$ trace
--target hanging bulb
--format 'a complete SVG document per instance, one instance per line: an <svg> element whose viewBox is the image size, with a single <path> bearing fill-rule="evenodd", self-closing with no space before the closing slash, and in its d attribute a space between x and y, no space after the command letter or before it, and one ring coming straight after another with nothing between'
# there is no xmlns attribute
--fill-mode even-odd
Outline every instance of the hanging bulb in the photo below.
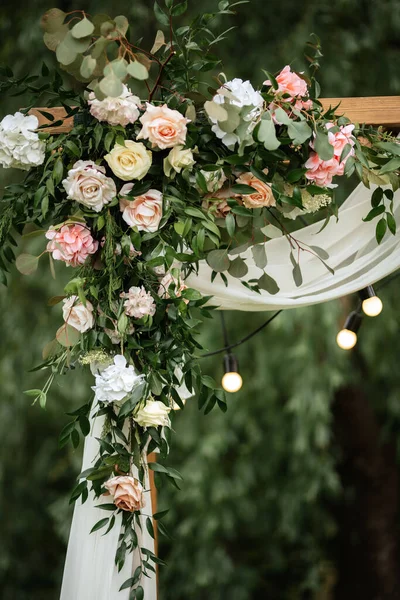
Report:
<svg viewBox="0 0 400 600"><path fill-rule="evenodd" d="M226 354L224 358L224 369L225 373L222 379L222 386L225 391L232 393L239 391L241 389L243 382L242 378L238 371L238 362L235 356L231 354Z"/></svg>
<svg viewBox="0 0 400 600"><path fill-rule="evenodd" d="M359 294L362 301L362 309L364 313L368 316L373 317L378 316L381 312L383 308L383 304L380 298L376 295L373 287L369 285L366 289L360 290Z"/></svg>
<svg viewBox="0 0 400 600"><path fill-rule="evenodd" d="M356 345L357 341L357 333L362 321L362 317L356 312L352 312L347 318L345 323L343 329L337 334L336 341L339 347L345 350L351 349Z"/></svg>

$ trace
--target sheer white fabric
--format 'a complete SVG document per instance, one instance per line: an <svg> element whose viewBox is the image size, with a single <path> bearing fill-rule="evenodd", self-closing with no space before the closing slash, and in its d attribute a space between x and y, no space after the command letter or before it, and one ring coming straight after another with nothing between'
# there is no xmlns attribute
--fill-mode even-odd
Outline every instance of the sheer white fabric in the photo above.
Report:
<svg viewBox="0 0 400 600"><path fill-rule="evenodd" d="M275 279L280 289L276 296L264 291L259 294L246 288L239 279L227 275L229 284L227 288L219 276L211 283L212 270L205 261L201 262L198 274L192 274L185 283L205 295L213 295L212 304L228 310L259 311L291 308L324 302L353 293L380 280L400 267L400 226L395 237L389 231L379 246L376 241L375 236L376 220L368 222L361 222L371 209L370 200L373 189L369 190L360 184L343 204L339 211L339 222L334 217L320 234L322 222L308 226L293 234L295 238L304 244L321 247L329 253L329 257L326 261L334 271L333 275L324 266L318 258L307 252L300 252L300 264L304 283L300 287L296 287L292 275L293 266L290 260L290 247L286 236L271 240L265 244L268 261L266 272ZM261 277L262 271L255 265L250 248L240 255L246 260L249 271L244 280ZM400 224L400 190L394 196L396 221Z"/></svg>
<svg viewBox="0 0 400 600"><path fill-rule="evenodd" d="M83 505L79 499L76 504L69 539L60 600L129 600L130 589L119 592L122 583L132 576L136 568L140 564L140 560L138 551L127 556L123 569L119 573L115 565L115 556L118 544L118 539L121 529L121 517L117 518L112 529L104 536L104 528L90 534L93 525L102 518L110 514L94 506L110 502L110 498L95 499L93 494L89 494L87 501ZM99 444L95 437L100 438L104 422L104 417L92 418L92 429L85 441L82 470L90 468L98 456ZM151 578L143 577L140 583L144 590L146 600L157 600L156 576L152 574ZM139 547L145 547L154 553L154 543L145 526L145 517L142 517L142 531L137 530ZM151 496L148 490L145 494L146 505L144 511L148 515L152 514ZM145 485L145 489L149 490L149 481Z"/></svg>

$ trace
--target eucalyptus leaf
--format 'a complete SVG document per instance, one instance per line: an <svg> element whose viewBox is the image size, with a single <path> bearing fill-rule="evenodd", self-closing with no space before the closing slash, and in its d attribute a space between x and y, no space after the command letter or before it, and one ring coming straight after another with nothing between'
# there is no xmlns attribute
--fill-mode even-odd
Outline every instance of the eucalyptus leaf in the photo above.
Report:
<svg viewBox="0 0 400 600"><path fill-rule="evenodd" d="M91 35L94 31L95 27L91 21L85 17L73 26L71 30L71 34L74 38L79 39L84 38Z"/></svg>
<svg viewBox="0 0 400 600"><path fill-rule="evenodd" d="M272 151L277 149L281 145L276 135L275 125L271 118L271 114L267 111L266 116L264 115L258 127L257 136L258 140L263 143L266 149Z"/></svg>
<svg viewBox="0 0 400 600"><path fill-rule="evenodd" d="M248 271L248 268L245 262L241 257L237 257L231 262L229 267L228 272L231 276L237 278L241 278L247 275Z"/></svg>
<svg viewBox="0 0 400 600"><path fill-rule="evenodd" d="M253 258L256 265L258 267L261 269L265 268L267 264L267 257L266 253L265 244L258 244L253 246L252 246L251 250L252 252Z"/></svg>
<svg viewBox="0 0 400 600"><path fill-rule="evenodd" d="M333 158L334 154L334 150L333 146L329 143L328 133L319 129L318 128L314 142L314 149L318 155L322 160L327 161Z"/></svg>
<svg viewBox="0 0 400 600"><path fill-rule="evenodd" d="M127 69L128 74L138 80L144 80L148 79L149 75L148 71L144 65L137 61L133 61L128 64Z"/></svg>
<svg viewBox="0 0 400 600"><path fill-rule="evenodd" d="M226 250L213 250L207 254L207 263L214 271L219 272L227 271L229 269L231 262L229 258Z"/></svg>
<svg viewBox="0 0 400 600"><path fill-rule="evenodd" d="M258 280L257 284L259 288L264 290L268 292L269 294L274 295L278 293L280 289L276 281L270 276L266 273L264 273Z"/></svg>

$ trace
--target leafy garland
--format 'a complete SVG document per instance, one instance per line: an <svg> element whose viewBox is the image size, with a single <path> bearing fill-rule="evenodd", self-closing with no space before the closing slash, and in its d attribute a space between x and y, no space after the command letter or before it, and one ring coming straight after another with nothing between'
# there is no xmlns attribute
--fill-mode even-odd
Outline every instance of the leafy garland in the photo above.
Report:
<svg viewBox="0 0 400 600"><path fill-rule="evenodd" d="M214 35L209 24L218 15L231 14L235 5L223 0L215 14L199 15L189 26L173 28L173 18L184 14L188 2L165 1L165 9L155 3L155 18L168 30L168 40L160 29L150 52L128 40L129 23L125 17L90 16L79 10L68 14L53 8L43 16L44 41L65 71L82 83L80 92L66 88L61 74L43 65L41 75L16 78L8 67L1 70L0 90L16 95L32 92L32 104L20 113L5 117L0 125L0 164L29 170L23 182L6 187L0 225L0 280L6 284L9 266L14 260L15 232L25 238L45 234L52 275L57 260L73 268L73 276L61 295L49 300L52 306L62 302L64 322L51 343L44 347L42 368L50 372L43 389L26 391L44 408L53 379L78 362L91 367L95 380L93 399L72 414L73 420L61 431L60 444L78 446L81 437L90 434L91 418L105 417L96 462L80 476L70 499L86 501L90 490L99 498L108 493L114 501L98 507L111 513L97 522L93 529L111 530L117 514L122 514L122 530L115 562L121 570L126 556L136 548L148 468L155 471L157 485L165 479L178 486L179 472L164 465L170 442L172 408L184 408L185 398L198 394L199 408L207 415L216 405L226 412L226 398L213 379L201 373L196 335L203 319L211 316L210 298L185 285L186 278L204 259L228 285L227 272L252 290L278 294L279 286L268 273L265 240L285 234L291 249L295 285L301 285L301 255L303 251L315 253L329 269L327 252L318 247L306 247L294 238L293 219L314 213L337 216L333 177L354 174L367 186L377 183L365 221L378 217L376 236L379 243L389 230L394 235L393 192L399 185L400 147L395 139L381 130L351 124L336 107L324 112L318 98L321 90L314 76L321 53L320 42L315 36L309 44L310 78L285 67L276 77L268 73L260 92L238 78L228 82L222 73L212 88L198 76L220 66L213 48L226 34ZM141 548L141 565L123 587L132 589L130 598L143 598L141 578L162 561L146 548ZM75 123L69 133L50 133L61 124L48 109L62 106ZM15 262L23 274L35 273L40 257L21 253ZM248 267L240 254L250 246L261 276L246 282ZM37 106L49 123L40 127L28 110ZM161 462L147 464L147 454L158 449ZM147 104L131 92L136 88L142 97L147 87ZM145 526L154 538L152 520L148 516ZM159 521L160 534L168 534Z"/></svg>

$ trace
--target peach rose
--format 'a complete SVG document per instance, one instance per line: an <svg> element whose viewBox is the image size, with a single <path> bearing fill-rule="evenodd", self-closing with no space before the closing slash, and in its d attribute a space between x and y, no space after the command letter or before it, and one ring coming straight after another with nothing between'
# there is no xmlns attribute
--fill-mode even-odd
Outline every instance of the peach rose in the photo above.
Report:
<svg viewBox="0 0 400 600"><path fill-rule="evenodd" d="M231 210L231 208L227 202L227 198L234 198L235 196L234 192L232 192L231 188L227 187L228 188L222 188L212 193L207 194L203 199L202 203L202 207L205 211L213 213L216 218L221 218L225 219L227 215Z"/></svg>
<svg viewBox="0 0 400 600"><path fill-rule="evenodd" d="M284 66L284 68L276 78L278 85L277 93L288 94L291 98L302 97L308 95L307 83L298 75L291 71L290 65ZM263 85L271 85L271 80L266 80Z"/></svg>
<svg viewBox="0 0 400 600"><path fill-rule="evenodd" d="M105 483L105 487L113 497L114 504L120 509L125 511L132 512L138 511L144 507L145 503L143 495L143 488L140 482L132 476L117 476L110 479Z"/></svg>
<svg viewBox="0 0 400 600"><path fill-rule="evenodd" d="M84 333L92 328L94 324L93 309L93 305L88 301L86 301L86 306L80 302L78 296L74 295L63 300L63 318L66 323L80 332Z"/></svg>
<svg viewBox="0 0 400 600"><path fill-rule="evenodd" d="M158 230L159 224L162 217L162 211L163 197L161 192L155 189L151 189L144 194L136 197L132 200L124 197L120 197L120 209L122 213L122 217L125 222L132 227L136 227L140 231L154 232ZM132 190L133 184L125 184L120 193L122 196Z"/></svg>
<svg viewBox="0 0 400 600"><path fill-rule="evenodd" d="M147 103L146 111L140 119L143 126L136 139L147 139L151 142L153 147L157 147L163 149L185 144L187 129L186 124L191 121L186 118L179 112L168 108L165 104L157 107Z"/></svg>
<svg viewBox="0 0 400 600"><path fill-rule="evenodd" d="M254 176L250 171L241 175L237 178L236 183L250 186L256 189L254 193L242 196L243 203L245 207L250 209L275 206L276 202L270 185L263 182ZM269 172L267 168L262 171L266 174Z"/></svg>

